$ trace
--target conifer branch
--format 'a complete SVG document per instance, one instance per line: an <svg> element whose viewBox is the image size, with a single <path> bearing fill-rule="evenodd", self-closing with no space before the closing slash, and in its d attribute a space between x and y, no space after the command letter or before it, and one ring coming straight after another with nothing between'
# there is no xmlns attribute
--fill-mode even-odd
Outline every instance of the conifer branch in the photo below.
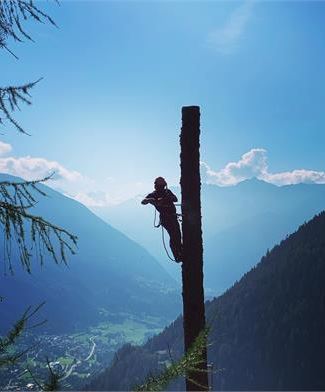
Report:
<svg viewBox="0 0 325 392"><path fill-rule="evenodd" d="M0 87L0 125L4 125L6 121L13 126L18 132L28 135L31 135L26 132L18 122L14 119L13 114L15 111L20 110L20 103L24 103L31 106L31 99L30 90L43 78L37 79L37 81L18 86L14 86Z"/></svg>
<svg viewBox="0 0 325 392"><path fill-rule="evenodd" d="M36 6L34 0L0 0L0 49L4 49L18 60L18 58L8 46L8 40L12 39L18 42L25 40L33 41L32 37L28 34L24 24L26 21L31 19L40 23L48 22L52 25L57 27L53 19L47 14ZM21 133L28 134L17 121L13 116L13 112L19 110L19 103L31 104L30 97L30 91L39 80L38 81L17 86L0 87L0 126L7 122Z"/></svg>
<svg viewBox="0 0 325 392"><path fill-rule="evenodd" d="M187 377L188 371L202 372L206 372L206 370L202 368L204 363L202 356L206 348L206 343L209 332L209 328L207 327L199 334L191 348L184 355L181 359L173 363L163 371L160 375L154 376L149 376L143 384L135 386L133 390L137 392L140 391L160 391L165 390L169 383L179 377ZM200 385L196 385L200 388L204 387Z"/></svg>
<svg viewBox="0 0 325 392"><path fill-rule="evenodd" d="M30 347L25 350L21 351L17 353L12 353L11 350L14 346L17 340L22 334L25 330L27 326L28 322L40 309L44 304L44 302L39 305L33 309L32 307L28 307L19 320L15 322L15 323L11 329L5 337L0 337L0 367L10 365L16 363L19 358L20 358L30 350Z"/></svg>
<svg viewBox="0 0 325 392"><path fill-rule="evenodd" d="M56 263L62 262L67 263L66 251L75 254L77 246L77 237L64 228L59 227L39 216L30 213L30 209L36 205L35 193L46 196L45 192L39 188L39 184L51 178L52 175L40 180L20 182L12 182L6 181L0 182L0 226L3 225L4 244L5 242L3 259L9 270L13 274L13 269L11 261L11 242L14 240L18 247L19 257L21 264L29 274L31 271L31 259L35 252L42 265L44 258L44 252L48 254ZM40 247L44 246L44 250Z"/></svg>
<svg viewBox="0 0 325 392"><path fill-rule="evenodd" d="M28 366L27 369L33 381L39 389L39 390L44 391L56 391L60 390L60 379L62 375L54 371L52 368L48 358L46 358L47 365L48 371L48 381L43 384L37 379L32 371Z"/></svg>
<svg viewBox="0 0 325 392"><path fill-rule="evenodd" d="M23 24L27 19L32 19L40 23L44 23L47 22L56 27L56 25L53 19L35 5L35 1L31 0L0 0L0 49L4 48L8 49L7 43L8 39L12 39L16 41L21 42L25 39L33 41L32 37L27 32Z"/></svg>

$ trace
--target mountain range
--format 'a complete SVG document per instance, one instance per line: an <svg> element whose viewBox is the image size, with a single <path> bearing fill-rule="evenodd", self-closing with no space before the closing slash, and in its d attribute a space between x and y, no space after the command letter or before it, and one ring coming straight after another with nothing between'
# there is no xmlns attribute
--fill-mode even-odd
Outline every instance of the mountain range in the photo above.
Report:
<svg viewBox="0 0 325 392"><path fill-rule="evenodd" d="M229 287L254 265L265 253L269 249L299 226L310 219L325 208L325 185L309 184L288 185L280 187L254 178L242 182L235 186L225 187L203 184L201 193L202 203L203 236L204 248L204 267L205 289L207 295L212 296L220 294ZM143 246L157 259L175 280L180 280L179 267L169 261L163 248L161 231L154 228L154 210L152 206L144 206L140 204L141 197L137 197L116 206L98 208L92 208L95 213ZM175 193L180 201L180 188L171 188Z"/></svg>
<svg viewBox="0 0 325 392"><path fill-rule="evenodd" d="M103 314L129 314L159 316L167 323L179 314L181 308L177 284L155 259L144 248L98 217L83 205L53 190L42 183L39 188L46 193L46 197L35 194L38 202L31 212L44 218L78 236L78 244L77 255L69 257L68 265L54 263L52 259L46 257L43 268L34 257L31 275L24 271L16 257L18 249L12 249L14 275L0 273L0 293L4 300L1 304L1 331L6 330L29 305L36 305L44 301L46 302L40 316L49 320L45 328L58 332L76 330L103 320ZM0 181L20 181L18 178L1 174ZM3 256L3 242L0 240L0 251Z"/></svg>
<svg viewBox="0 0 325 392"><path fill-rule="evenodd" d="M261 258L260 262L222 295L206 303L206 316L211 328L209 338L208 362L214 366L212 390L325 390L325 375L323 363L323 355L325 348L325 235L325 212L322 212L300 228ZM126 345L119 350L110 368L94 379L88 386L87 390L129 390L136 384L143 382L146 376L159 373L173 360L179 359L183 352L182 318L180 317L160 334L152 338L143 346ZM170 390L184 390L184 382L181 378L170 385Z"/></svg>

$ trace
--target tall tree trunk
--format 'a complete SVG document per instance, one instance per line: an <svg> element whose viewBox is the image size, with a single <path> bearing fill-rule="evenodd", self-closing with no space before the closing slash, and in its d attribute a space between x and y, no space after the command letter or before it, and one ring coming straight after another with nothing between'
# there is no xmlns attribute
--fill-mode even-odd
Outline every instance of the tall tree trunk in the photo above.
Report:
<svg viewBox="0 0 325 392"><path fill-rule="evenodd" d="M200 108L196 106L182 107L182 125L180 138L181 150L181 171L182 215L183 249L182 253L183 309L184 339L185 351L186 353L199 334L205 327L204 289L203 288L203 256L202 235L200 189L201 187L200 179L199 144L200 130ZM187 374L186 383L186 391L203 390L208 390L207 356L205 348L200 368L204 371L191 371Z"/></svg>

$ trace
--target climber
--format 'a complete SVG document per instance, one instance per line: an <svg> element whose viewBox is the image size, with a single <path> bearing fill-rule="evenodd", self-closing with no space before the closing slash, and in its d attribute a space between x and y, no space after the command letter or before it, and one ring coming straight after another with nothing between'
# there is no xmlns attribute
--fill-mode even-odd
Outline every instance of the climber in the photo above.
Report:
<svg viewBox="0 0 325 392"><path fill-rule="evenodd" d="M165 228L168 233L170 237L170 247L174 256L175 262L181 262L182 254L181 256L182 246L181 232L177 217L176 208L173 203L177 202L177 198L167 187L167 183L163 177L157 177L154 182L154 186L155 190L144 198L141 203L145 205L149 203L155 206L155 207L160 214L160 224Z"/></svg>

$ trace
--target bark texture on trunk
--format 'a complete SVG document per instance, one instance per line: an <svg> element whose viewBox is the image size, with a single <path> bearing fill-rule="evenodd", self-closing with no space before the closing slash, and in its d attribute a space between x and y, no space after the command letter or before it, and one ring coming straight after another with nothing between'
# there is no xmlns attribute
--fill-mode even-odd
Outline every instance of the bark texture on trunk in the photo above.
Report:
<svg viewBox="0 0 325 392"><path fill-rule="evenodd" d="M182 107L182 125L180 137L181 151L180 159L181 161L181 181L180 181L182 196L182 221L183 243L182 257L183 309L184 337L184 344L186 353L198 335L205 327L205 314L203 280L203 256L202 233L200 192L201 188L200 175L200 160L199 156L200 140L200 108L196 106ZM208 390L207 355L205 350L202 360L201 371L192 371L187 374L186 383L186 391Z"/></svg>

